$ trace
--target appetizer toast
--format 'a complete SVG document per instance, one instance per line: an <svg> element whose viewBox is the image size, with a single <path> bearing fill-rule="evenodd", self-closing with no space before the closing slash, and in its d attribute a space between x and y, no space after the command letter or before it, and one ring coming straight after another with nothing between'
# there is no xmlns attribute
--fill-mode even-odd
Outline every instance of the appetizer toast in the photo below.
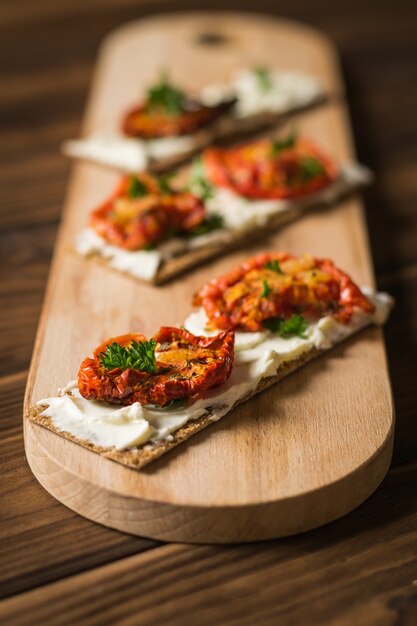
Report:
<svg viewBox="0 0 417 626"><path fill-rule="evenodd" d="M115 269L147 282L160 284L207 259L243 245L269 233L275 228L299 216L308 209L329 206L370 180L370 173L366 168L354 163L339 166L313 142L299 136L293 130L280 138L260 139L228 148L209 147L188 168L175 171L169 175L157 176L144 172L122 178L113 195L91 213L88 228L79 233L74 246L81 255L99 258Z"/></svg>
<svg viewBox="0 0 417 626"><path fill-rule="evenodd" d="M81 363L76 381L71 382L58 396L39 400L27 417L32 421L104 456L132 468L140 469L189 437L224 416L235 407L368 325L385 323L393 303L390 296L359 287L329 259L314 258L309 255L297 257L287 253L262 253L201 287L193 298L195 309L180 328L164 327L148 340L143 335L129 334L107 340Z"/></svg>
<svg viewBox="0 0 417 626"><path fill-rule="evenodd" d="M320 102L324 99L324 92L316 78L296 72L270 70L265 67L257 67L250 70L242 70L234 76L229 84L207 86L198 94L190 94L173 82L163 72L159 81L149 86L142 101L132 106L120 116L118 132L113 134L96 134L83 139L67 141L63 146L63 152L68 156L92 161L130 173L145 169L155 172L160 172L177 165L196 152L220 138L255 131L264 126L275 123L284 116Z"/></svg>

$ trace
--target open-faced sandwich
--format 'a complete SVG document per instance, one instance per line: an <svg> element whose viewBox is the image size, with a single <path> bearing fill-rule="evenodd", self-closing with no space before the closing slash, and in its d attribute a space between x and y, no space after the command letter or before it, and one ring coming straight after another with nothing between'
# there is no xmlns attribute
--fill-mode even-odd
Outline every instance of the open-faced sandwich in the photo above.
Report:
<svg viewBox="0 0 417 626"><path fill-rule="evenodd" d="M339 166L312 142L298 136L293 131L282 139L262 139L230 148L206 148L189 169L158 177L143 173L123 178L112 196L92 212L88 228L78 235L75 246L80 254L104 259L111 267L143 280L159 284L211 257L228 251L269 233L275 228L299 216L304 210L332 204L354 189L369 181L370 175L367 169L355 163Z"/></svg>
<svg viewBox="0 0 417 626"><path fill-rule="evenodd" d="M64 153L71 157L85 159L108 165L129 173L146 169L158 172L174 166L192 154L220 137L228 136L244 131L251 131L276 121L279 117L316 103L323 99L323 92L315 78L294 72L269 71L264 67L239 72L229 85L210 85L197 95L190 94L172 83L164 73L158 82L148 88L143 100L122 115L117 134L96 134L84 139L67 141L63 147Z"/></svg>
<svg viewBox="0 0 417 626"><path fill-rule="evenodd" d="M77 378L57 396L40 400L30 412L29 419L87 448L130 467L139 469L202 429L221 418L235 407L276 382L305 363L368 325L385 323L392 305L392 299L386 294L359 288L346 273L336 267L331 260L314 258L308 255L298 257L285 253L262 253L202 287L194 297L195 310L185 322L185 328L162 328L149 340L139 334L129 334L106 341L81 363Z"/></svg>

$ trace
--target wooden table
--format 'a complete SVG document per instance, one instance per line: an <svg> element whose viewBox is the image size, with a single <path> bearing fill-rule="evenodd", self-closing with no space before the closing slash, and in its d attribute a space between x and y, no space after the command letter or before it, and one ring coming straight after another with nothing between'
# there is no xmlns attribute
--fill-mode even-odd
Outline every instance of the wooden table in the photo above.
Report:
<svg viewBox="0 0 417 626"><path fill-rule="evenodd" d="M70 164L57 154L61 140L77 135L98 44L107 31L127 20L159 10L192 9L192 2L135 2L131 0L18 0L0 6L1 129L3 138L0 144L1 248L0 399L0 473L0 622L7 624L228 624L318 624L409 625L417 623L417 422L415 418L417 399L416 369L417 363L417 114L417 10L414 3L369 1L356 12L348 1L307 3L302 0L281 1L278 13L316 25L333 37L340 49L344 65L359 157L377 172L377 183L366 194L367 214L379 288L392 292L398 303L385 333L397 416L397 431L393 466L381 487L367 502L349 516L326 527L295 538L243 546L201 547L158 544L108 530L82 519L52 499L34 480L25 461L22 436L22 396ZM273 1L259 0L257 9L277 13ZM204 1L199 7L225 8L225 2ZM252 2L228 2L230 8L250 9Z"/></svg>

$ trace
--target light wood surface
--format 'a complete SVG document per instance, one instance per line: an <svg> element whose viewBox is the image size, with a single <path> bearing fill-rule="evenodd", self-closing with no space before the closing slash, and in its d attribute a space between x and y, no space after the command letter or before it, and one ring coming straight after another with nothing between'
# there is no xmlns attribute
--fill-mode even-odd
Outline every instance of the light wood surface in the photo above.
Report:
<svg viewBox="0 0 417 626"><path fill-rule="evenodd" d="M38 427L25 423L26 452L32 469L43 486L69 507L95 521L136 534L168 540L207 542L249 541L299 532L327 522L351 510L373 492L388 468L392 444L393 413L381 331L372 328L238 409L141 473L123 468ZM180 323L189 311L191 294L201 283L261 249L284 249L332 257L362 284L373 284L367 237L360 201L351 199L330 212L312 214L259 244L209 264L173 284L159 289L142 285L74 255L69 248L74 236L86 221L88 212L112 187L116 176L93 165L77 165L70 187L28 383L25 407L53 393L75 375L81 359L104 339L130 329L151 333L161 324ZM162 66L169 69L174 79L195 89L210 81L226 79L238 67L278 59L277 67L299 69L317 74L332 94L341 94L338 64L332 46L313 31L285 22L277 23L268 18L211 16L161 18L127 26L108 38L103 48L88 109L85 131L115 128L119 115ZM332 103L299 118L299 129L318 141L341 161L353 157L349 126L342 100L335 97ZM219 32L226 38L222 47L209 47L198 43L201 33ZM138 70L137 58L148 60Z"/></svg>

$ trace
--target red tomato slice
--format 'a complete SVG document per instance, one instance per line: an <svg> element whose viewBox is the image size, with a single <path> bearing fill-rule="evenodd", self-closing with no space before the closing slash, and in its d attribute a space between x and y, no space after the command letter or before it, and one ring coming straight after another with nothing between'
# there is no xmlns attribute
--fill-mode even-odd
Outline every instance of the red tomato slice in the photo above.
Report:
<svg viewBox="0 0 417 626"><path fill-rule="evenodd" d="M205 207L198 197L188 192L179 192L161 193L157 180L148 174L142 173L133 178L129 177L123 178L112 196L103 204L91 213L90 224L97 233L111 244L133 251L147 248L160 242L174 234L179 234L190 231L201 223L205 217ZM134 195L135 187L130 191L136 183L136 195Z"/></svg>
<svg viewBox="0 0 417 626"><path fill-rule="evenodd" d="M206 106L196 100L187 99L179 112L175 114L168 112L162 108L150 109L146 103L135 107L126 113L122 122L122 132L129 137L134 137L146 139L153 139L185 135L190 134L204 127L212 122L221 115L229 110L234 104L236 100L230 100L215 106Z"/></svg>
<svg viewBox="0 0 417 626"><path fill-rule="evenodd" d="M294 144L289 147L276 149L272 140L265 139L228 149L214 148L208 148L203 153L203 162L208 180L216 186L229 188L241 196L256 199L280 199L295 198L307 195L322 189L331 183L337 177L337 169L334 163L314 144L304 139L296 139Z"/></svg>
<svg viewBox="0 0 417 626"><path fill-rule="evenodd" d="M129 349L133 341L140 342L146 341L142 334L130 334L110 339L98 347L94 352L93 358L88 357L81 364L78 375L78 384L81 395L85 398L125 405L138 402L144 405L157 405L163 407L175 400L197 399L208 389L220 385L227 380L230 375L234 358L234 333L230 331L221 333L214 337L203 337L195 336L185 330L171 327L163 327L154 335L157 373L150 373L132 368L124 369L119 368L107 369L101 361L100 356L105 352L107 347L115 343Z"/></svg>
<svg viewBox="0 0 417 626"><path fill-rule="evenodd" d="M348 323L355 309L360 309L370 313L374 310L372 303L367 299L350 277L335 266L331 260L314 258L308 255L296 257L286 253L263 253L249 259L240 266L203 286L194 297L193 305L203 307L213 328L247 331L255 331L264 330L264 321L278 317L287 319L296 314L317 319L325 315L332 315L341 322Z"/></svg>

